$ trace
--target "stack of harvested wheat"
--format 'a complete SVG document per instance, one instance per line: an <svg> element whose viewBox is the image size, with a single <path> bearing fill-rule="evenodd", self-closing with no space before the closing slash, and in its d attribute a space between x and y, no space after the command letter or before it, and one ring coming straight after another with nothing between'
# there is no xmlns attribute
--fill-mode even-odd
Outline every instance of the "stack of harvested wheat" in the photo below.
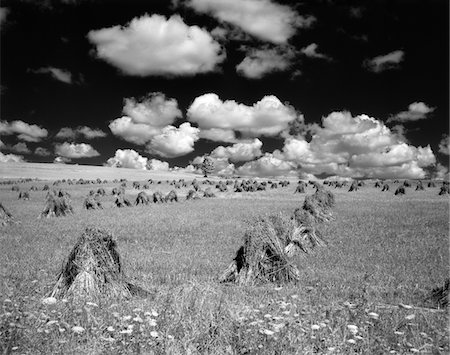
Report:
<svg viewBox="0 0 450 355"><path fill-rule="evenodd" d="M178 198L177 194L175 190L171 190L164 198L165 202L178 202Z"/></svg>
<svg viewBox="0 0 450 355"><path fill-rule="evenodd" d="M43 210L38 218L48 217L55 217L66 216L73 213L73 209L71 205L70 196L69 194L60 190L59 192L53 191L48 193L46 199L45 205Z"/></svg>
<svg viewBox="0 0 450 355"><path fill-rule="evenodd" d="M165 198L164 200L162 193L158 191L156 191L153 195L153 202L156 203L161 203L165 202Z"/></svg>
<svg viewBox="0 0 450 355"><path fill-rule="evenodd" d="M295 191L293 192L296 193L305 193L306 188L306 184L302 181L299 181Z"/></svg>
<svg viewBox="0 0 450 355"><path fill-rule="evenodd" d="M348 191L350 192L355 191L357 191L359 187L359 185L355 180L351 185Z"/></svg>
<svg viewBox="0 0 450 355"><path fill-rule="evenodd" d="M116 207L120 208L125 207L131 207L132 205L131 203L125 196L121 195L117 195L117 196L114 203L115 203Z"/></svg>
<svg viewBox="0 0 450 355"><path fill-rule="evenodd" d="M194 190L189 190L189 191L186 197L186 200L191 200L200 199L200 195Z"/></svg>
<svg viewBox="0 0 450 355"><path fill-rule="evenodd" d="M12 215L0 202L0 226L5 226L14 222L14 220Z"/></svg>
<svg viewBox="0 0 450 355"><path fill-rule="evenodd" d="M150 201L150 199L146 192L142 191L137 195L137 197L135 203L135 205L143 204L144 205L148 205Z"/></svg>
<svg viewBox="0 0 450 355"><path fill-rule="evenodd" d="M441 187L439 192L438 195L443 195L450 194L449 186L447 184L443 184Z"/></svg>
<svg viewBox="0 0 450 355"><path fill-rule="evenodd" d="M25 192L27 191L23 192L19 192L19 194L18 199L29 200L30 198L29 192Z"/></svg>
<svg viewBox="0 0 450 355"><path fill-rule="evenodd" d="M144 295L148 292L126 281L121 265L119 253L116 249L116 243L113 239L111 234L103 230L92 228L87 228L76 243L58 276L57 282L50 296L60 299L64 298L84 302L87 300L95 301L128 298L135 295Z"/></svg>
<svg viewBox="0 0 450 355"><path fill-rule="evenodd" d="M422 181L419 180L418 182L415 190L417 191L421 191L425 190Z"/></svg>
<svg viewBox="0 0 450 355"><path fill-rule="evenodd" d="M318 246L326 244L317 230L316 225L320 222L331 219L329 208L334 205L334 197L332 193L319 188L314 195L308 196L302 208L295 211L294 216L288 217L281 215L274 215L256 218L249 226L244 236L244 244L239 248L233 261L219 278L219 282L231 282L248 285L267 282L284 282L295 281L299 279L299 271L296 265L292 263L292 257L299 251L307 253Z"/></svg>
<svg viewBox="0 0 450 355"><path fill-rule="evenodd" d="M211 189L211 188L208 187L204 192L203 195L203 197L207 198L211 198L216 197L216 196Z"/></svg>
<svg viewBox="0 0 450 355"><path fill-rule="evenodd" d="M382 191L381 189L382 192L387 191L389 191L389 187L390 188L388 184L386 182L383 186Z"/></svg>
<svg viewBox="0 0 450 355"><path fill-rule="evenodd" d="M90 195L85 199L83 204L84 208L88 210L95 209L103 209L103 207L98 194L97 194L93 196Z"/></svg>
<svg viewBox="0 0 450 355"><path fill-rule="evenodd" d="M394 195L404 195L405 193L405 187L403 186L399 186L394 193Z"/></svg>

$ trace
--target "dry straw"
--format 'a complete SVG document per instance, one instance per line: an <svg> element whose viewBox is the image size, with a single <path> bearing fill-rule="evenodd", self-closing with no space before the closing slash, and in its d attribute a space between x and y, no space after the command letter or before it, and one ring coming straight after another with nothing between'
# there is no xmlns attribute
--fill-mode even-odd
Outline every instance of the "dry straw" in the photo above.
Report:
<svg viewBox="0 0 450 355"><path fill-rule="evenodd" d="M14 220L12 215L0 202L0 226L5 226L10 224L14 222Z"/></svg>
<svg viewBox="0 0 450 355"><path fill-rule="evenodd" d="M178 196L175 190L171 190L165 197L165 202L178 202Z"/></svg>
<svg viewBox="0 0 450 355"><path fill-rule="evenodd" d="M148 196L146 192L142 191L137 195L135 203L137 205L141 204L146 205L148 205L150 201L150 197Z"/></svg>
<svg viewBox="0 0 450 355"><path fill-rule="evenodd" d="M219 278L219 282L232 282L242 285L250 285L268 282L282 282L297 281L299 277L299 270L292 260L293 256L297 255L299 251L307 253L319 246L326 244L317 229L318 224L331 218L329 210L335 203L333 194L319 187L315 194L306 197L302 208L296 210L293 216L285 216L281 214L258 217L250 222L244 236L244 244L238 250L234 259Z"/></svg>
<svg viewBox="0 0 450 355"><path fill-rule="evenodd" d="M84 301L89 300L93 301L128 298L134 295L144 296L148 292L128 282L123 272L119 254L116 248L116 243L111 234L106 231L95 228L87 228L77 241L64 264L58 276L58 279L51 293L51 297L59 299L65 298L77 301Z"/></svg>
<svg viewBox="0 0 450 355"><path fill-rule="evenodd" d="M71 205L70 196L69 194L61 190L58 192L52 191L47 194L45 205L43 210L38 218L45 218L66 216L72 214L73 214L73 209Z"/></svg>
<svg viewBox="0 0 450 355"><path fill-rule="evenodd" d="M99 195L93 195L95 196L90 196L86 197L83 204L84 208L88 210L95 209L103 209L103 207L101 202L99 199Z"/></svg>

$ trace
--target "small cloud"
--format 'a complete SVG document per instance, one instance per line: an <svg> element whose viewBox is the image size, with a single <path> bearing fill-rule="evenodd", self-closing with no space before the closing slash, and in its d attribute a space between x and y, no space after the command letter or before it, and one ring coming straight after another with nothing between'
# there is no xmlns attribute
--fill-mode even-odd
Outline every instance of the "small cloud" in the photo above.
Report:
<svg viewBox="0 0 450 355"><path fill-rule="evenodd" d="M24 162L24 160L23 156L12 154L3 154L1 151L0 154L0 163L20 163Z"/></svg>
<svg viewBox="0 0 450 355"><path fill-rule="evenodd" d="M64 157L58 156L54 159L53 163L58 164L63 164L67 163L71 161L71 159Z"/></svg>
<svg viewBox="0 0 450 355"><path fill-rule="evenodd" d="M294 49L290 47L284 48L276 48L270 49L266 47L261 49L250 49L243 61L236 66L237 73L251 79L259 79L271 73L285 71L289 69L296 54Z"/></svg>
<svg viewBox="0 0 450 355"><path fill-rule="evenodd" d="M142 156L134 150L130 149L119 149L115 151L115 156L107 160L106 165L111 167L126 168L146 170L147 168L148 158Z"/></svg>
<svg viewBox="0 0 450 355"><path fill-rule="evenodd" d="M161 133L153 137L149 144L147 146L147 151L152 154L156 154L163 157L172 158L182 156L192 152L194 149L194 144L199 138L199 129L191 126L189 122L185 122L177 128L173 126L167 126L162 129Z"/></svg>
<svg viewBox="0 0 450 355"><path fill-rule="evenodd" d="M91 145L83 143L78 144L65 142L64 143L55 145L55 154L62 157L71 159L88 158L98 156L100 155Z"/></svg>
<svg viewBox="0 0 450 355"><path fill-rule="evenodd" d="M29 124L23 121L18 120L10 122L6 121L0 121L0 135L17 135L17 138L29 142L38 142L44 138L48 136L48 131L34 124Z"/></svg>
<svg viewBox="0 0 450 355"><path fill-rule="evenodd" d="M404 59L405 53L401 50L397 50L384 55L378 56L371 59L364 60L363 66L367 68L370 71L377 73L384 72L382 71L393 69L398 69L400 64Z"/></svg>
<svg viewBox="0 0 450 355"><path fill-rule="evenodd" d="M301 53L310 58L314 58L328 60L332 60L332 58L324 54L320 53L317 52L318 45L316 43L312 43L309 45L301 49Z"/></svg>
<svg viewBox="0 0 450 355"><path fill-rule="evenodd" d="M22 142L20 142L12 146L10 150L15 153L24 154L30 154L31 152L28 147L26 143Z"/></svg>
<svg viewBox="0 0 450 355"><path fill-rule="evenodd" d="M31 72L39 74L50 74L51 77L56 80L67 84L73 84L72 75L69 71L63 69L51 67L47 67L45 68L40 68L35 70L31 70Z"/></svg>
<svg viewBox="0 0 450 355"><path fill-rule="evenodd" d="M409 105L407 111L403 111L388 119L386 123L393 122L408 122L420 120L427 118L428 114L432 113L435 109L435 108L427 106L424 102L414 102Z"/></svg>
<svg viewBox="0 0 450 355"><path fill-rule="evenodd" d="M9 12L9 10L8 9L4 7L0 7L0 26L4 23Z"/></svg>
<svg viewBox="0 0 450 355"><path fill-rule="evenodd" d="M259 139L255 138L252 142L240 142L228 147L219 146L210 153L213 158L224 158L228 159L233 162L246 161L250 161L262 155L261 149L263 144Z"/></svg>
<svg viewBox="0 0 450 355"><path fill-rule="evenodd" d="M446 155L450 155L450 141L449 136L445 134L439 144L439 153Z"/></svg>
<svg viewBox="0 0 450 355"><path fill-rule="evenodd" d="M302 16L289 6L276 3L269 0L192 0L184 3L188 6L192 8L197 12L205 14L209 14L221 22L230 24L261 40L267 41L276 44L285 44L296 33L298 28L306 28L311 27L316 20L314 16Z"/></svg>
<svg viewBox="0 0 450 355"><path fill-rule="evenodd" d="M364 10L364 8L363 7L353 6L349 8L349 13L350 17L354 18L359 19L362 17Z"/></svg>
<svg viewBox="0 0 450 355"><path fill-rule="evenodd" d="M93 139L106 137L108 135L103 131L96 128L92 128L85 126L80 126L76 128L64 127L59 130L55 137L57 139L68 139L73 140L80 136L84 136L84 138L89 139Z"/></svg>
<svg viewBox="0 0 450 355"><path fill-rule="evenodd" d="M45 148L41 147L37 147L34 152L35 156L36 155L44 157L49 156L52 154Z"/></svg>
<svg viewBox="0 0 450 355"><path fill-rule="evenodd" d="M148 170L159 171L169 171L169 163L164 161L161 161L157 159L150 159L147 164L147 168Z"/></svg>

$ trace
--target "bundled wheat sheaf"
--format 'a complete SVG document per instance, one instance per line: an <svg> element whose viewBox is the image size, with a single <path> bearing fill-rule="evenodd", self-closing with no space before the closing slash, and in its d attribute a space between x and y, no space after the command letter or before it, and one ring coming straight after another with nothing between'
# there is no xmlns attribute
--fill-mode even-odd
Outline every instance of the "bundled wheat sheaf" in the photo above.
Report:
<svg viewBox="0 0 450 355"><path fill-rule="evenodd" d="M302 208L296 210L293 216L273 215L257 218L250 223L244 235L244 244L238 250L235 257L228 267L219 278L219 282L232 282L243 285L249 285L268 282L286 282L299 280L299 270L291 259L300 252L307 253L319 246L326 245L325 241L317 229L318 224L331 219L331 214L329 210L334 204L334 197L332 193L319 188L315 194L306 197Z"/></svg>
<svg viewBox="0 0 450 355"><path fill-rule="evenodd" d="M116 243L111 234L104 230L93 228L87 228L77 241L64 264L58 276L58 279L51 293L51 297L59 299L67 299L83 301L90 300L98 301L102 299L108 300L112 298L119 299L124 298L128 298L135 295L144 296L147 292L139 287L134 285L127 281L122 269L119 253L116 249Z"/></svg>
<svg viewBox="0 0 450 355"><path fill-rule="evenodd" d="M0 202L0 226L5 226L10 224L14 222L14 220L12 215Z"/></svg>
<svg viewBox="0 0 450 355"><path fill-rule="evenodd" d="M73 214L73 209L71 205L70 196L69 194L65 192L60 190L59 192L53 191L48 193L46 199L44 209L39 216L39 218L50 217L56 217L65 216Z"/></svg>

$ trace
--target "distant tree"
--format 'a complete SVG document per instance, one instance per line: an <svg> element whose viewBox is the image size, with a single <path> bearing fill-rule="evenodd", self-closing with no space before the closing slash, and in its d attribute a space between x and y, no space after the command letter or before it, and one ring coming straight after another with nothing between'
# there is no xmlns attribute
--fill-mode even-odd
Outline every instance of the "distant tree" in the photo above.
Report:
<svg viewBox="0 0 450 355"><path fill-rule="evenodd" d="M214 162L211 157L207 156L205 156L203 160L203 162L201 166L201 169L204 175L204 177L206 177L214 171Z"/></svg>

